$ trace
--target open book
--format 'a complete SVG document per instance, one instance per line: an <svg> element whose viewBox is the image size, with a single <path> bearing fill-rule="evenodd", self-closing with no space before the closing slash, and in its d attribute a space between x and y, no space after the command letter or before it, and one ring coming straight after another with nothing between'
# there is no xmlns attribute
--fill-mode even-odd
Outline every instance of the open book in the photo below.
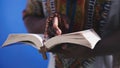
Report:
<svg viewBox="0 0 120 68"><path fill-rule="evenodd" d="M78 44L78 45L87 47L93 49L98 41L100 40L100 38L96 32L92 29L87 29L89 30L85 30L71 33L59 35L48 39L44 44L47 49L48 50L56 46L58 45L56 44L69 43L74 44ZM28 33L24 34L10 34L7 39L2 46L2 47L6 46L10 46L8 45L11 44L19 42L29 43L31 44L38 49L42 50L41 49L42 46L43 48L43 35L41 34L35 34Z"/></svg>

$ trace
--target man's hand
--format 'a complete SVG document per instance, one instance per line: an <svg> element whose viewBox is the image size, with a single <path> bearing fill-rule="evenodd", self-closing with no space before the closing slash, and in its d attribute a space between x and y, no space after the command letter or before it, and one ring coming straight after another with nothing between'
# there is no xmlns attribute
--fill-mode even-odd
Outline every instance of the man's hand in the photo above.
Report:
<svg viewBox="0 0 120 68"><path fill-rule="evenodd" d="M67 17L65 15L61 15L61 14L56 13L54 14L49 16L47 19L48 26L47 29L48 36L51 37L58 35L64 34L68 32L69 27L69 23Z"/></svg>
<svg viewBox="0 0 120 68"><path fill-rule="evenodd" d="M92 50L86 47L80 46L81 45L67 44L59 44L61 45L57 45L59 46L51 50L53 53L59 53L63 55L65 56L63 57L69 58L74 57L85 58L93 56L92 55ZM53 22L51 26L50 22L49 25L48 32L50 36L51 34L52 38L54 34L54 36L59 35L60 35L64 33L67 33L69 26L67 20L66 22L67 18L66 19L64 15L64 18L62 15L61 18L54 16L56 17L51 16L49 19L49 21L52 21Z"/></svg>
<svg viewBox="0 0 120 68"><path fill-rule="evenodd" d="M57 26L61 24L58 23L58 17L54 17L53 28L55 29L56 33L56 35L61 35L62 33L61 29Z"/></svg>

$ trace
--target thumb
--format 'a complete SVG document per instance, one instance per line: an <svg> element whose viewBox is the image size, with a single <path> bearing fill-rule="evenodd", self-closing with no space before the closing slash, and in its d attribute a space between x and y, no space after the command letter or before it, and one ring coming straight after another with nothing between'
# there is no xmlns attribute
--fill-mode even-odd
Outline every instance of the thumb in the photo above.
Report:
<svg viewBox="0 0 120 68"><path fill-rule="evenodd" d="M61 35L62 33L61 29L57 26L59 25L58 22L58 17L54 17L53 27L55 30L57 34L57 35Z"/></svg>

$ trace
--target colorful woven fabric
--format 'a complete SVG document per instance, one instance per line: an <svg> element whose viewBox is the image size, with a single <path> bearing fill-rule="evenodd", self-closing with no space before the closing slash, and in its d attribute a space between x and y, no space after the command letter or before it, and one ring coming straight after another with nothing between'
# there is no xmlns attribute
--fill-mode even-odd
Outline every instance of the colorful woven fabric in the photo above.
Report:
<svg viewBox="0 0 120 68"><path fill-rule="evenodd" d="M52 5L55 5L56 11L57 12L58 12L67 16L69 17L67 18L69 18L71 22L70 23L70 31L75 31L82 30L83 29L85 16L84 13L85 15L85 0L52 0L55 1L56 2ZM28 14L33 15L37 15L43 17L47 15L49 15L49 12L50 14L52 10L50 10L50 6L49 3L51 0L28 0L27 6L25 10L27 15L30 15ZM43 8L43 1L45 4ZM43 13L45 12L48 14ZM48 7L45 7L46 6ZM45 9L47 10L44 10Z"/></svg>
<svg viewBox="0 0 120 68"><path fill-rule="evenodd" d="M66 15L66 17L67 15L70 20L70 31L75 31L82 30L84 25L85 13L85 0L58 0L59 2L60 3L58 9L57 7L58 11L59 12Z"/></svg>

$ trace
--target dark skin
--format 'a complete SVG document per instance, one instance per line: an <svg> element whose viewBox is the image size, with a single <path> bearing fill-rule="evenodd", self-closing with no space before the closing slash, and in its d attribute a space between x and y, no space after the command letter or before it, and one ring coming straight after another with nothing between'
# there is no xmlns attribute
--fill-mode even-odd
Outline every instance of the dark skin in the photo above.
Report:
<svg viewBox="0 0 120 68"><path fill-rule="evenodd" d="M77 46L77 45L74 47L69 48L68 49L69 45L62 46L61 44L61 48L59 48L51 51L54 52L61 53L65 55L66 58L74 57L85 58L93 57L95 56L106 55L118 53L120 52L120 41L119 43L120 37L120 30L119 28L113 33L112 33L108 36L104 38L98 42L93 50L82 46ZM29 16L25 18L24 21L25 24L28 30L28 32L33 33L44 33L44 31L46 23L45 24L46 20L47 19L33 16ZM54 22L53 26L50 27L53 28L55 31L55 35L59 35L65 33L67 33L69 27L68 24L68 19L64 16L62 16L63 21L66 21L61 25L58 23ZM62 29L63 28L65 29Z"/></svg>

